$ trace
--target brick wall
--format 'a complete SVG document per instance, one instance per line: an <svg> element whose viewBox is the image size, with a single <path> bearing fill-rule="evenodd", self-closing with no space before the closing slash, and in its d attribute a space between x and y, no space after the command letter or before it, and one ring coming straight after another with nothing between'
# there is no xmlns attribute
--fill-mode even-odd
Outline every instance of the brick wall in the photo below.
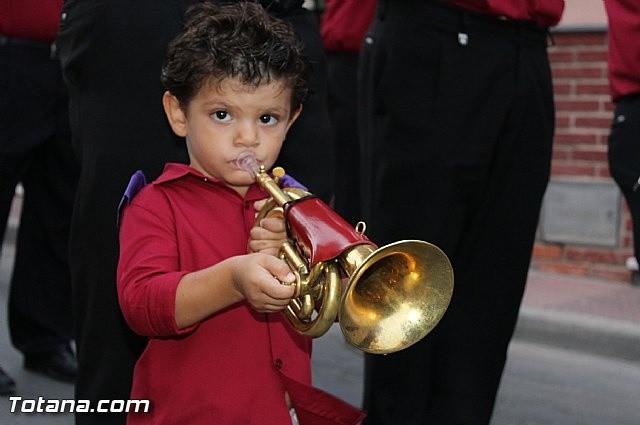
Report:
<svg viewBox="0 0 640 425"><path fill-rule="evenodd" d="M607 73L607 37L605 29L592 31L558 32L552 34L556 44L549 49L554 85L556 108L556 131L552 164L552 179L600 182L612 182L607 164L607 139L613 114L613 106L610 100ZM627 208L621 196L619 245L615 247L604 247L545 242L538 238L534 248L532 264L534 269L630 282L631 274L625 266L626 258L632 255L631 222Z"/></svg>

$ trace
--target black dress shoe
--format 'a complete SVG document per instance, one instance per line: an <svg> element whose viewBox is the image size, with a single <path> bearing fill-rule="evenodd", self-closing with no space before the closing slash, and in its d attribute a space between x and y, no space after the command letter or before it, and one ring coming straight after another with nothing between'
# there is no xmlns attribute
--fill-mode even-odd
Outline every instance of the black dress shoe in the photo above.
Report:
<svg viewBox="0 0 640 425"><path fill-rule="evenodd" d="M54 379L66 382L74 382L77 375L78 369L77 361L71 349L68 345L61 345L50 350L27 353L25 353L24 365L25 369L47 376Z"/></svg>
<svg viewBox="0 0 640 425"><path fill-rule="evenodd" d="M13 394L15 391L15 382L0 366L0 395L4 396Z"/></svg>

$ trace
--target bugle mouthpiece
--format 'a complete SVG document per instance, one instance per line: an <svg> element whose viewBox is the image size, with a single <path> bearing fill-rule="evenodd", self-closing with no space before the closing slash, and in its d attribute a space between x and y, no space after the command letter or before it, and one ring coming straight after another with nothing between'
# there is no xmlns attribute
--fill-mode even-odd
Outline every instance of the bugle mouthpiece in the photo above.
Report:
<svg viewBox="0 0 640 425"><path fill-rule="evenodd" d="M237 156L236 162L239 167L244 170L250 173L254 178L260 171L260 165L257 160L253 153L246 151Z"/></svg>

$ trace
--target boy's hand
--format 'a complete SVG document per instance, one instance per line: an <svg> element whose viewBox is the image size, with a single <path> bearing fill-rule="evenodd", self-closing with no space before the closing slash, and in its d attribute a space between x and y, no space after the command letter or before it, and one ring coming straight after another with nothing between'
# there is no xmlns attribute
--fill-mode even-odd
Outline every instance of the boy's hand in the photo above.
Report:
<svg viewBox="0 0 640 425"><path fill-rule="evenodd" d="M251 229L248 245L248 253L257 252L278 256L281 247L287 240L284 218L280 216L274 216L263 218L258 224ZM254 207L259 211L264 205L266 200L256 201Z"/></svg>
<svg viewBox="0 0 640 425"><path fill-rule="evenodd" d="M235 287L255 310L259 312L269 313L283 310L288 304L295 291L293 285L295 278L288 265L282 260L276 257L262 253L255 253L237 257L236 267L233 274Z"/></svg>

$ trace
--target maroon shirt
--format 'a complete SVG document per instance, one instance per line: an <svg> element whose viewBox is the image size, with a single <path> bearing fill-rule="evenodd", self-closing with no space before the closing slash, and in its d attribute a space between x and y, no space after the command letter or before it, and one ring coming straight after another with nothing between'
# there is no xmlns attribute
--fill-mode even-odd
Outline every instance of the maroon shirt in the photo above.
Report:
<svg viewBox="0 0 640 425"><path fill-rule="evenodd" d="M548 27L556 25L560 21L564 8L564 0L448 0L453 3L472 11L498 16L502 16L513 20L530 21L534 21L539 25L543 27Z"/></svg>
<svg viewBox="0 0 640 425"><path fill-rule="evenodd" d="M59 27L60 12L63 4L63 0L0 0L0 35L49 43L54 41Z"/></svg>
<svg viewBox="0 0 640 425"><path fill-rule="evenodd" d="M151 399L152 413L129 414L128 424L174 424L197 425L219 424L258 425L291 423L284 397L285 390L289 393L302 424L356 424L363 418L360 411L311 386L310 354L312 340L295 332L282 313L270 314L258 313L245 302L237 303L189 328L180 330L175 325L175 296L178 283L184 274L210 266L232 256L245 254L250 230L255 220L254 202L267 196L257 185L252 185L244 198L220 181L208 178L184 164L168 164L160 177L140 191L123 210L120 234L120 260L118 268L118 293L122 310L129 325L137 332L149 337L149 343L135 366L131 399Z"/></svg>
<svg viewBox="0 0 640 425"><path fill-rule="evenodd" d="M367 30L373 18L376 4L376 0L326 0L326 8L322 15L321 30L324 48L328 51L341 52L358 52L360 49Z"/></svg>
<svg viewBox="0 0 640 425"><path fill-rule="evenodd" d="M614 102L624 95L640 93L640 2L636 0L607 0L604 2L606 9L609 23L608 30L609 45L608 58L608 71L612 98Z"/></svg>

